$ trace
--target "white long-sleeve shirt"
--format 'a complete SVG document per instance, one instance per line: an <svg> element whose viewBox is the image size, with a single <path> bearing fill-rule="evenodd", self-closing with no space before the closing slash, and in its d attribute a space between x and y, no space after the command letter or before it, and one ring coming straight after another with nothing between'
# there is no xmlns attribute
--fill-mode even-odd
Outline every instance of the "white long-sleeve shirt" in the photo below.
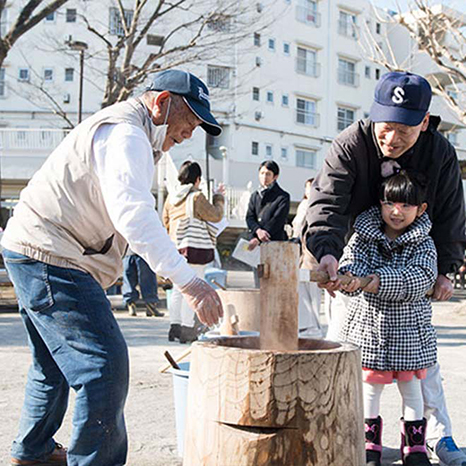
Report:
<svg viewBox="0 0 466 466"><path fill-rule="evenodd" d="M151 192L155 169L152 149L146 136L142 130L128 123L101 125L96 132L93 139L93 162L109 216L116 229L126 240L132 250L146 261L154 272L170 279L178 286L184 286L197 275L178 252L163 226L155 209L155 199Z"/></svg>

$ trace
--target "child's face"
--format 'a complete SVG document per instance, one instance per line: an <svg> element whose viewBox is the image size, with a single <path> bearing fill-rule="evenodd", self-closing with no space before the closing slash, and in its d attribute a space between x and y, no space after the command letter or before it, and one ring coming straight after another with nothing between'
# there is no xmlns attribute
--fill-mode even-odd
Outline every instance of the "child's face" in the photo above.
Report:
<svg viewBox="0 0 466 466"><path fill-rule="evenodd" d="M381 207L382 217L385 224L385 233L392 239L397 237L404 233L409 226L416 220L416 218L423 214L427 207L427 203L424 203L420 206L416 206L404 203L388 201L381 201Z"/></svg>

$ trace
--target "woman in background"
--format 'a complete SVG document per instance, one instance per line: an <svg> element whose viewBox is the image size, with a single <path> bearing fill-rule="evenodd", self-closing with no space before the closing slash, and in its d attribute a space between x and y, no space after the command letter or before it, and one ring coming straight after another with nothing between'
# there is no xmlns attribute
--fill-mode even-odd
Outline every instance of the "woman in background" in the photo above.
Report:
<svg viewBox="0 0 466 466"><path fill-rule="evenodd" d="M189 264L193 267L200 278L204 278L205 265L214 260L214 253L216 245L216 235L212 228L207 222L219 222L224 216L224 188L222 184L213 197L213 203L209 202L199 188L202 174L200 165L196 162L186 161L181 166L178 176L180 184L174 192L170 194L164 206L163 215L163 223L171 238L179 250L186 258ZM172 293L169 312L171 323L168 338L170 342L178 338L181 343L196 341L202 327L196 317L194 312L187 304L176 285Z"/></svg>

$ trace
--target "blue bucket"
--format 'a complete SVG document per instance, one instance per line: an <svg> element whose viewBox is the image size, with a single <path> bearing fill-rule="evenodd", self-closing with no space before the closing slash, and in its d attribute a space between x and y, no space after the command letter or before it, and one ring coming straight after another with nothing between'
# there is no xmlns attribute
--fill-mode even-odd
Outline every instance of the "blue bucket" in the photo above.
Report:
<svg viewBox="0 0 466 466"><path fill-rule="evenodd" d="M216 338L222 337L223 338L245 337L256 337L260 335L260 332L256 331L239 331L239 335L229 336L220 335L220 331L218 330L207 331L206 333L199 336L199 340L202 341L210 340Z"/></svg>
<svg viewBox="0 0 466 466"><path fill-rule="evenodd" d="M186 418L187 400L188 394L189 374L190 362L185 362L183 363L178 363L180 369L169 368L169 372L173 374L173 387L174 395L175 415L175 419L177 439L177 448L179 457L183 457L184 445L185 422Z"/></svg>

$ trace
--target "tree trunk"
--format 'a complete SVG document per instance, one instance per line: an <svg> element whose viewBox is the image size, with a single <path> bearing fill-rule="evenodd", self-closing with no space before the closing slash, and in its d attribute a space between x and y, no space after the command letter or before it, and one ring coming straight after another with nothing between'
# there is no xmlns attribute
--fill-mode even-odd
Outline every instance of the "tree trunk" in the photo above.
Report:
<svg viewBox="0 0 466 466"><path fill-rule="evenodd" d="M288 242L271 242L261 246L261 276L260 303L261 312L260 337L230 337L194 343L190 371L184 466L305 466L360 466L365 465L360 351L356 346L322 340L298 339L298 270L299 246Z"/></svg>
<svg viewBox="0 0 466 466"><path fill-rule="evenodd" d="M361 364L359 350L351 345L341 345L323 340L301 339L297 352L283 352L259 350L259 337L233 338L194 343L191 363L185 445L184 466L304 466L360 466L365 464L362 404Z"/></svg>

